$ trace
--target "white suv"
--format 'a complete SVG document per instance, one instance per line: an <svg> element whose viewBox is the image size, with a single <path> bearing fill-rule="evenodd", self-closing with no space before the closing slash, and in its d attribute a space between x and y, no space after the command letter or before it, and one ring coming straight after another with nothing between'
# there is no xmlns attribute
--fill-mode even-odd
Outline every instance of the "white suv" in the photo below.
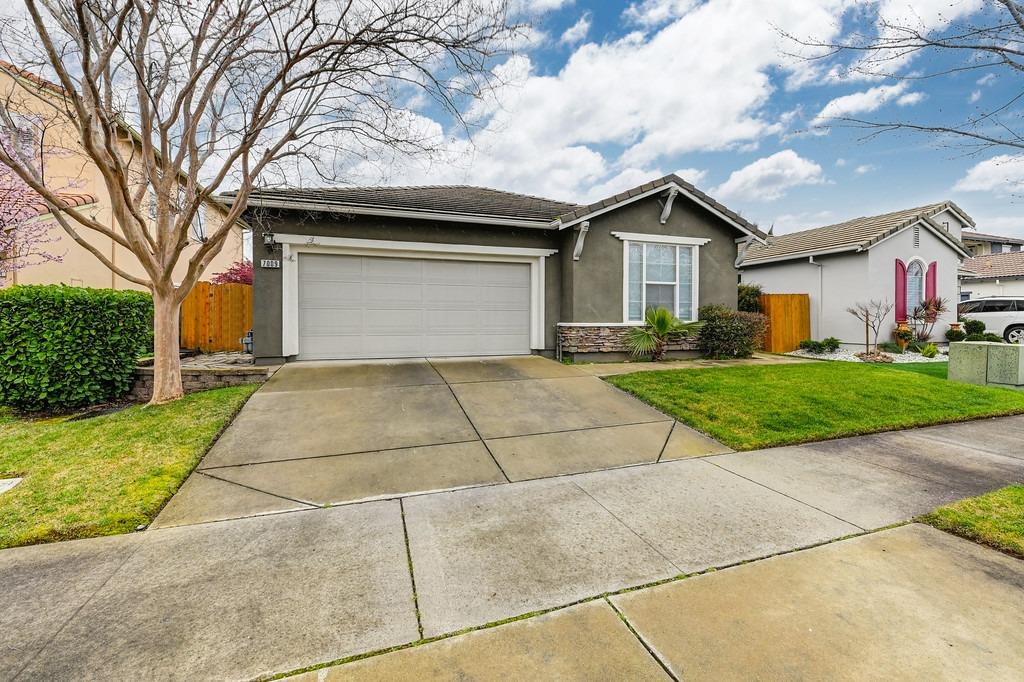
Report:
<svg viewBox="0 0 1024 682"><path fill-rule="evenodd" d="M976 319L984 322L987 332L999 334L1009 343L1024 343L1024 297L990 297L967 300L958 304L958 313L961 318Z"/></svg>

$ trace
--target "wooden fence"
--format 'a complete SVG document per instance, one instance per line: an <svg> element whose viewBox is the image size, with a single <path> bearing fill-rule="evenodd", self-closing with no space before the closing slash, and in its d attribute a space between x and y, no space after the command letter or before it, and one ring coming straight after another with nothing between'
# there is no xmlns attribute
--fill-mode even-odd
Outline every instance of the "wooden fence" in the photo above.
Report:
<svg viewBox="0 0 1024 682"><path fill-rule="evenodd" d="M768 319L768 328L764 341L764 351L782 353L797 349L801 341L810 338L810 303L808 294L762 294L761 299L762 311Z"/></svg>
<svg viewBox="0 0 1024 682"><path fill-rule="evenodd" d="M180 344L183 349L198 349L204 352L229 351L242 351L242 344L238 341L252 328L252 286L245 284L225 284L217 285L200 281L181 304Z"/></svg>

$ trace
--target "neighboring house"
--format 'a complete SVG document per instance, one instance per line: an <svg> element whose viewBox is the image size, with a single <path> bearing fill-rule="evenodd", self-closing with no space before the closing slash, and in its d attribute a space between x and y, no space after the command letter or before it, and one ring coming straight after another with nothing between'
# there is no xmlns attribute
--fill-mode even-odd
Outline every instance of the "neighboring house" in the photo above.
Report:
<svg viewBox="0 0 1024 682"><path fill-rule="evenodd" d="M758 228L673 174L586 206L483 188L456 186L262 190L250 198L247 219L265 233L254 244L254 345L257 362L305 359L527 354L532 353L606 359L625 357L624 337L629 327L641 324L646 306L666 306L683 319L696 319L698 306L714 303L735 307L737 294L737 241L765 239Z"/></svg>
<svg viewBox="0 0 1024 682"><path fill-rule="evenodd" d="M1014 252L975 257L965 260L961 273L961 300L993 296L1024 296L1024 252L1014 250Z"/></svg>
<svg viewBox="0 0 1024 682"><path fill-rule="evenodd" d="M43 171L46 186L66 197L86 197L88 201L79 207L114 230L118 229L113 219L109 196L98 170L82 149L70 124L54 114L55 108L46 104L48 98L61 97L63 92L60 87L0 60L0 102L9 103L26 124L13 132L11 136L25 146L34 150ZM0 286L15 284L65 284L98 288L137 289L141 287L116 275L87 250L79 245L63 230L41 200L38 220L52 221L52 242L45 244L47 252L62 256L60 260L36 264L14 271ZM226 208L211 199L197 217L178 268L182 277L187 269L187 259L203 240L220 225ZM82 227L79 232L87 241L109 256L113 262L131 274L145 277L145 271L132 253L109 238ZM225 270L233 263L243 258L243 226L239 225L230 234L221 251L208 266L205 276ZM123 158L132 158L138 141L126 126L120 142ZM25 113L38 111L38 120L32 121Z"/></svg>
<svg viewBox="0 0 1024 682"><path fill-rule="evenodd" d="M871 217L861 217L834 225L771 237L767 245L752 245L741 262L742 282L760 284L766 293L808 293L810 297L811 334L813 338L837 337L845 344L860 345L864 343L864 325L846 310L858 302L885 301L895 306L880 338L887 339L898 321L905 320L924 299L937 296L948 300L950 310L944 322L955 321L955 305L958 299L957 272L962 259L970 256L959 239L963 229L974 224L970 216L950 201Z"/></svg>
<svg viewBox="0 0 1024 682"><path fill-rule="evenodd" d="M975 256L983 256L1003 253L1020 252L1024 246L1024 239L968 231L963 234L962 241L969 252Z"/></svg>

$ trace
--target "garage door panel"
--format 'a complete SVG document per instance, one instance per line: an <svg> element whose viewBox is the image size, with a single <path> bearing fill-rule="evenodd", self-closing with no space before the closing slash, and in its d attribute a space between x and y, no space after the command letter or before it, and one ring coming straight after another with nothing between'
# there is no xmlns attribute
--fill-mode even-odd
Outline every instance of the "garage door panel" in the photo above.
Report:
<svg viewBox="0 0 1024 682"><path fill-rule="evenodd" d="M530 269L528 264L312 254L299 255L299 357L305 359L393 357L436 355L520 354L529 352L530 306Z"/></svg>

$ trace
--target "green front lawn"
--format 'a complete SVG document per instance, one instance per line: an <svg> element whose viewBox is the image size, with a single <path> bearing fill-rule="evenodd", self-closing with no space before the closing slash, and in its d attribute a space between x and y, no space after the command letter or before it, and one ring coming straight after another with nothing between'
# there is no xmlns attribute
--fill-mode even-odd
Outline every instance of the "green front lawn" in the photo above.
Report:
<svg viewBox="0 0 1024 682"><path fill-rule="evenodd" d="M902 363L900 364L894 363L888 367L890 369L915 372L942 379L946 379L948 374L948 362L919 363Z"/></svg>
<svg viewBox="0 0 1024 682"><path fill-rule="evenodd" d="M745 450L784 445L989 416L1024 413L1024 392L954 383L929 374L938 370L914 371L906 365L900 368L841 362L816 362L803 364L767 366L750 366L643 372L610 377L606 380L734 449Z"/></svg>
<svg viewBox="0 0 1024 682"><path fill-rule="evenodd" d="M152 407L134 406L113 414L73 422L66 417L38 420L20 418L8 411L0 410L0 478L19 477L25 478L16 488L0 495L0 548L58 540L125 533L151 521L196 465L214 439L239 410L256 386L243 386L196 393L170 404Z"/></svg>
<svg viewBox="0 0 1024 682"><path fill-rule="evenodd" d="M967 499L940 508L920 519L937 528L1024 558L1024 485L1012 485L1005 488L974 498Z"/></svg>

